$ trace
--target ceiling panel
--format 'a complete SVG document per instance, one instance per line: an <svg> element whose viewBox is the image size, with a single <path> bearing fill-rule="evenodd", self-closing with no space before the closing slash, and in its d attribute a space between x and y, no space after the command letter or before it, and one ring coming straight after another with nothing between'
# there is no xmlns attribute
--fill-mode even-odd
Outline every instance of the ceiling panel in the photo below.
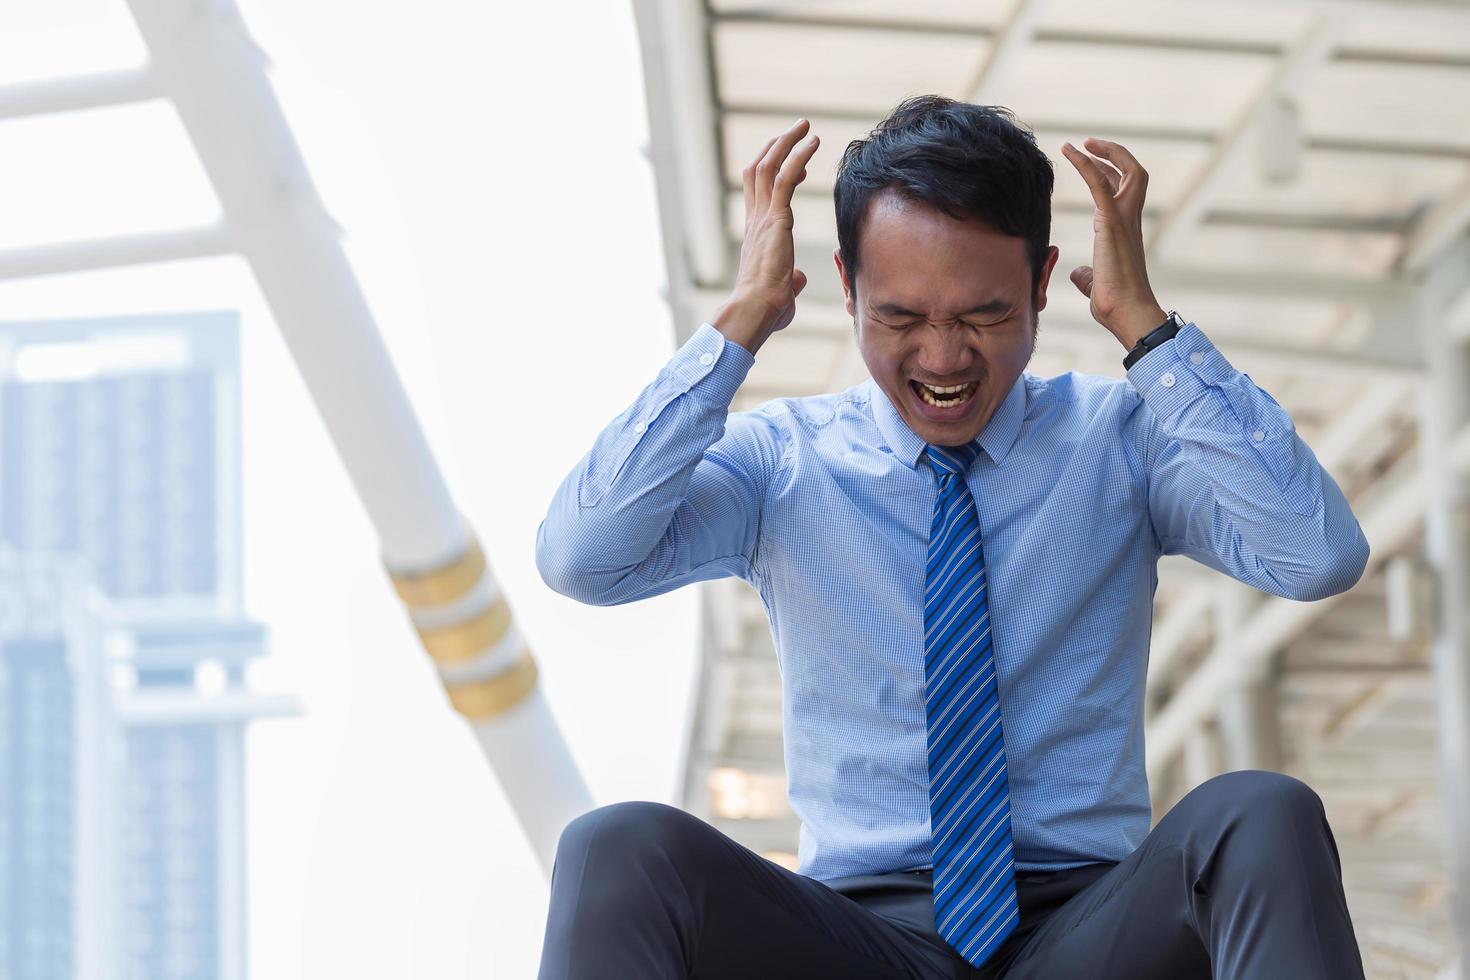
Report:
<svg viewBox="0 0 1470 980"><path fill-rule="evenodd" d="M1434 65L1392 64L1334 61L1323 67L1304 87L1301 99L1305 129L1312 136L1380 141L1386 144L1440 143L1461 148L1470 155L1470 69Z"/></svg>
<svg viewBox="0 0 1470 980"><path fill-rule="evenodd" d="M1182 3L1177 0L1123 0L1103 4L1088 0L1050 0L1043 8L1039 28L1043 36L1048 32L1084 33L1093 38L1130 38L1147 37L1180 42L1196 41L1270 46L1283 44L1306 27L1312 11L1293 4L1259 4L1245 17L1237 5L1218 3Z"/></svg>
<svg viewBox="0 0 1470 980"><path fill-rule="evenodd" d="M1266 176L1259 152L1254 151L1242 156L1241 165L1231 170L1214 204L1217 209L1284 215L1316 215L1326 219L1348 216L1406 222L1455 189L1470 176L1470 160L1367 153L1345 153L1310 150L1302 152L1300 170L1289 180L1274 183Z"/></svg>
<svg viewBox="0 0 1470 980"><path fill-rule="evenodd" d="M1195 130L1225 132L1230 122L1266 80L1275 62L1271 56L1243 53L1190 51L1128 46L1106 46L1067 42L1034 42L1012 72L987 99L1015 109L1019 118L1034 128L1040 120L1092 121L1099 129L1108 125L1155 126L1162 120L1179 120Z"/></svg>
<svg viewBox="0 0 1470 980"><path fill-rule="evenodd" d="M1189 242L1190 262L1222 269L1271 273L1332 275L1369 280L1380 278L1389 272L1403 245L1403 236L1387 233L1354 233L1311 231L1287 228L1253 228L1244 226L1204 224L1195 231Z"/></svg>
<svg viewBox="0 0 1470 980"><path fill-rule="evenodd" d="M1444 4L1438 7L1421 3L1411 10L1386 4L1381 9L1359 4L1344 20L1342 45L1362 53L1426 58L1457 57L1470 62L1470 9Z"/></svg>
<svg viewBox="0 0 1470 980"><path fill-rule="evenodd" d="M711 6L717 15L736 14L869 24L876 23L899 23L975 29L992 29L1004 23L1014 6L1014 0L905 0L901 5L888 0L713 0Z"/></svg>
<svg viewBox="0 0 1470 980"><path fill-rule="evenodd" d="M882 112L907 96L929 92L958 93L978 71L989 45L970 36L734 22L717 25L713 32L719 93L726 104L739 107L793 108L793 114L827 109Z"/></svg>

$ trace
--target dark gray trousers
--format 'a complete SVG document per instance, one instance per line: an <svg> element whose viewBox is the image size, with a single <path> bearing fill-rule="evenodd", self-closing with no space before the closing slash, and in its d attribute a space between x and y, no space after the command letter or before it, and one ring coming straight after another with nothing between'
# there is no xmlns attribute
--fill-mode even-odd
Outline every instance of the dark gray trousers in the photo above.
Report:
<svg viewBox="0 0 1470 980"><path fill-rule="evenodd" d="M784 869L684 811L656 802L628 801L601 807L572 820L561 835L554 867L539 980L650 980L742 978L899 978L1188 980L1192 978L1350 980L1365 975L1341 884L1340 858L1319 796L1299 779L1270 771L1242 770L1215 777L1195 788L1164 816L1127 859L1056 872L1017 872L1020 925L978 970L965 963L933 927L932 872L896 872L819 881Z"/></svg>

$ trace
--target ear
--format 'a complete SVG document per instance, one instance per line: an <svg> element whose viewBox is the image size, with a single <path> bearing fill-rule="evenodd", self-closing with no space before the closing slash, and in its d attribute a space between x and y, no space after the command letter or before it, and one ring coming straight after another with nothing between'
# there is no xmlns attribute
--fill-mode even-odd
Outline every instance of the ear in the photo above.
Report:
<svg viewBox="0 0 1470 980"><path fill-rule="evenodd" d="M851 316L855 316L855 295L852 283L842 260L839 248L834 250L833 257L844 292L846 312Z"/></svg>
<svg viewBox="0 0 1470 980"><path fill-rule="evenodd" d="M1048 250L1041 274L1038 280L1034 308L1039 312L1045 308L1047 300L1046 293L1051 273L1059 258L1059 250L1057 246L1051 245Z"/></svg>

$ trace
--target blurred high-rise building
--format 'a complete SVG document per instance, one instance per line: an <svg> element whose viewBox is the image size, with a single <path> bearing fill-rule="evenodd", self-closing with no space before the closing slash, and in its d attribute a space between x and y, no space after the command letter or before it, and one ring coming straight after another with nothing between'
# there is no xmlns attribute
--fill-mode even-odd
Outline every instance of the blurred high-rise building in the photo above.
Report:
<svg viewBox="0 0 1470 980"><path fill-rule="evenodd" d="M6 873L0 895L0 975L13 980L96 977L161 980L245 977L245 726L251 719L292 711L290 699L253 694L246 686L246 664L264 651L264 628L242 615L238 321L232 313L199 314L0 324L0 664L0 861Z"/></svg>

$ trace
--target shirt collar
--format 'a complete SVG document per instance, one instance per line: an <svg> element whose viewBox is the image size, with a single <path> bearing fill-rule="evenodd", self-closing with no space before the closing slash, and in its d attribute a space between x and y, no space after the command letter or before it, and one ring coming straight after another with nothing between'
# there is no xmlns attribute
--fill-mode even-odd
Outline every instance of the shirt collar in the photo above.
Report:
<svg viewBox="0 0 1470 980"><path fill-rule="evenodd" d="M1023 371L1017 378L1004 400L997 408L976 440L994 463L999 464L1015 442L1025 415L1025 375ZM894 454L911 468L915 468L926 444L908 426L881 387L870 376L868 383L875 421L883 437Z"/></svg>

